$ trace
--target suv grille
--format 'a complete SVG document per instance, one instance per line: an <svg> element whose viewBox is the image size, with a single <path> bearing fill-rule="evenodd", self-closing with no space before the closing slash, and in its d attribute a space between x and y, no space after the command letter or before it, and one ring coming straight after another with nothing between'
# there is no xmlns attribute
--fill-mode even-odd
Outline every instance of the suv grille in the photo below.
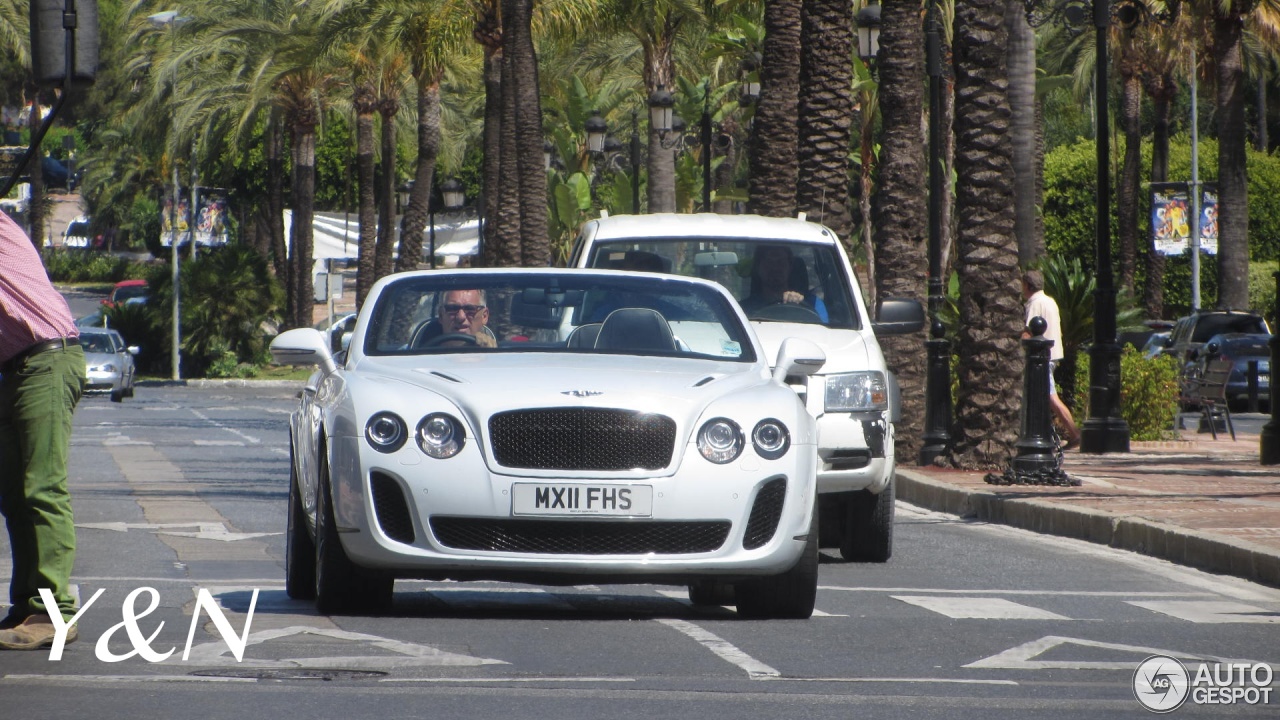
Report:
<svg viewBox="0 0 1280 720"><path fill-rule="evenodd" d="M538 469L619 471L640 468L648 470L662 469L669 465L674 451L676 423L669 417L627 410L592 408L548 408L505 412L494 415L488 422L494 456L499 464L513 468Z"/></svg>
<svg viewBox="0 0 1280 720"><path fill-rule="evenodd" d="M433 517L430 522L433 533L443 546L465 550L543 554L612 555L661 554L683 554L711 552L721 547L728 535L731 523L727 521L638 522L582 521Z"/></svg>

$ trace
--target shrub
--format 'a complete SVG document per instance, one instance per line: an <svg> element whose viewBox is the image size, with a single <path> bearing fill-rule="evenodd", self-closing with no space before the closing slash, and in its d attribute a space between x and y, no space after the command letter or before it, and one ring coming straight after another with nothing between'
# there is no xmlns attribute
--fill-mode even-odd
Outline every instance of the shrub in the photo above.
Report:
<svg viewBox="0 0 1280 720"><path fill-rule="evenodd" d="M1162 355L1149 359L1131 346L1125 346L1121 355L1121 415L1129 426L1130 438L1136 441L1151 441L1176 438L1173 428L1177 416L1178 376L1178 363L1172 356ZM1087 353L1080 353L1077 359L1076 386L1082 388L1089 387L1090 358ZM1089 413L1089 394L1081 391L1075 398L1073 413L1078 424L1082 424Z"/></svg>
<svg viewBox="0 0 1280 720"><path fill-rule="evenodd" d="M126 279L144 277L147 266L127 259L91 250L56 248L49 248L42 251L44 265L51 280L56 283L114 283Z"/></svg>

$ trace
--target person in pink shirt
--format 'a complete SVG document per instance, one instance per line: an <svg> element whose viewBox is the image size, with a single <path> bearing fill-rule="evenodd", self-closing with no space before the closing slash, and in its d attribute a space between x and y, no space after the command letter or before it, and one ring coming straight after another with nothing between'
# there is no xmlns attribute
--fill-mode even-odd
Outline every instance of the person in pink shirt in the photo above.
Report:
<svg viewBox="0 0 1280 720"><path fill-rule="evenodd" d="M73 413L82 395L86 380L85 357L77 339L78 332L66 301L50 282L37 250L25 232L7 215L0 211L0 513L4 516L12 553L12 572L8 613L0 622L0 649L33 650L51 645L54 637L53 612L68 620L75 615L75 601L69 587L75 553L75 532L67 479L67 465ZM39 592L46 588L56 605L48 606ZM65 639L72 642L78 634L72 625Z"/></svg>

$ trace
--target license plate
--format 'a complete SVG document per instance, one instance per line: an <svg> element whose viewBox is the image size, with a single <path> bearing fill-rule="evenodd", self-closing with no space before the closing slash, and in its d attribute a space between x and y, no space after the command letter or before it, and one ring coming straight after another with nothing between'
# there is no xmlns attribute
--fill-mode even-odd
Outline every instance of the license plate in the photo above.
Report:
<svg viewBox="0 0 1280 720"><path fill-rule="evenodd" d="M512 487L512 515L562 516L566 515L648 517L652 516L652 487L647 485L626 485L606 484L584 485L575 484L569 485L530 483L514 483Z"/></svg>

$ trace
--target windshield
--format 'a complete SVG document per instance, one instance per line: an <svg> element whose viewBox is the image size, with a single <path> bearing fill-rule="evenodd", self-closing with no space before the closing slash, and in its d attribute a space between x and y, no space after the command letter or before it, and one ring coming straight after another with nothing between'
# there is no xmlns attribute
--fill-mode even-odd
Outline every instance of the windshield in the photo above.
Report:
<svg viewBox="0 0 1280 720"><path fill-rule="evenodd" d="M818 324L834 328L861 329L862 322L852 298L851 284L843 269L843 265L833 246L791 242L704 238L632 238L625 240L602 242L596 245L589 267L670 273L713 280L727 288L752 320Z"/></svg>
<svg viewBox="0 0 1280 720"><path fill-rule="evenodd" d="M111 336L100 333L84 333L79 336L79 342L85 352L89 353L110 354L115 353L115 347L113 342Z"/></svg>
<svg viewBox="0 0 1280 720"><path fill-rule="evenodd" d="M362 344L365 355L412 355L436 353L487 352L611 353L706 358L750 363L756 360L748 332L739 320L731 303L713 288L674 279L623 276L601 277L578 272L566 274L504 274L466 272L404 278L385 287L378 297Z"/></svg>

